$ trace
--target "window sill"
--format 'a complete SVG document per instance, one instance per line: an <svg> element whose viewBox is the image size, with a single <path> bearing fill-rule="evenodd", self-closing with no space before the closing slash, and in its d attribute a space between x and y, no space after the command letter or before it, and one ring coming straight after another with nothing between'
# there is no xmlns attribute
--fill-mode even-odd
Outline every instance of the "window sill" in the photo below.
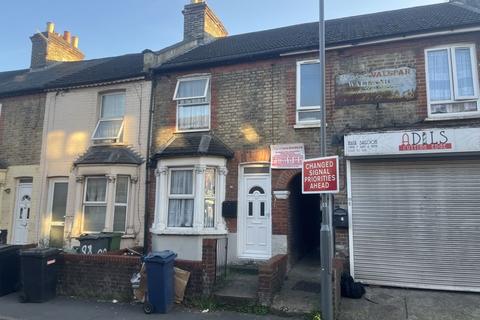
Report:
<svg viewBox="0 0 480 320"><path fill-rule="evenodd" d="M319 123L306 123L304 124L301 123L293 125L294 129L301 129L316 128L320 128L321 126L321 124Z"/></svg>
<svg viewBox="0 0 480 320"><path fill-rule="evenodd" d="M157 235L184 235L191 236L212 235L225 235L227 234L227 230L221 229L205 229L195 230L190 228L188 229L183 230L179 229L160 229L152 228L151 227L150 232Z"/></svg>
<svg viewBox="0 0 480 320"><path fill-rule="evenodd" d="M120 237L123 239L134 239L137 237L133 234L125 234Z"/></svg>
<svg viewBox="0 0 480 320"><path fill-rule="evenodd" d="M424 119L424 121L428 122L439 121L455 120L472 119L476 119L480 118L480 113L474 113L476 114L464 115L458 115L438 116L431 116Z"/></svg>
<svg viewBox="0 0 480 320"><path fill-rule="evenodd" d="M203 132L207 132L211 130L212 129L200 129L184 130L178 130L178 129L174 132L177 133L188 133Z"/></svg>

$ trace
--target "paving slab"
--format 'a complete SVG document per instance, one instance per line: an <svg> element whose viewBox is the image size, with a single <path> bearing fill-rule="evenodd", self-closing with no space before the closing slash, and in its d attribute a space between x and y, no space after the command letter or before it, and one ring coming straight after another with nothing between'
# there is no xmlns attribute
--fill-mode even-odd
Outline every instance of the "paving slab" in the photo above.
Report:
<svg viewBox="0 0 480 320"><path fill-rule="evenodd" d="M367 287L365 296L361 299L350 299L342 298L340 310L339 320L381 320L385 319L394 320L476 320L480 319L480 294L426 290L420 290L376 287Z"/></svg>

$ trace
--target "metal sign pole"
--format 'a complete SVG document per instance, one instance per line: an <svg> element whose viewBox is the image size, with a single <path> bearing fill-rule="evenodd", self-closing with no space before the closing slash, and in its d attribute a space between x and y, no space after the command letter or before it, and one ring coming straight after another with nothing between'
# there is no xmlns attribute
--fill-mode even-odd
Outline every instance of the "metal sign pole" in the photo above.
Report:
<svg viewBox="0 0 480 320"><path fill-rule="evenodd" d="M323 320L333 320L332 285L332 231L330 219L332 215L332 196L329 194L321 194L321 209L322 218L320 234L321 274L321 311ZM324 0L320 0L319 7L319 44L320 90L321 119L320 138L320 143L321 157L327 156L326 112L325 85L325 37Z"/></svg>

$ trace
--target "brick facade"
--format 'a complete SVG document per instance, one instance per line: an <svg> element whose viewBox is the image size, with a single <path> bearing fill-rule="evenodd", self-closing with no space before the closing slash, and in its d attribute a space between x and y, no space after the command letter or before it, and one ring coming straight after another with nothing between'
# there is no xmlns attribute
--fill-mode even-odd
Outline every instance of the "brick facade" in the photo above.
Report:
<svg viewBox="0 0 480 320"><path fill-rule="evenodd" d="M42 141L43 126L45 107L45 94L42 93L38 94L6 98L0 98L1 109L0 122L0 159L8 165L26 165L39 164Z"/></svg>

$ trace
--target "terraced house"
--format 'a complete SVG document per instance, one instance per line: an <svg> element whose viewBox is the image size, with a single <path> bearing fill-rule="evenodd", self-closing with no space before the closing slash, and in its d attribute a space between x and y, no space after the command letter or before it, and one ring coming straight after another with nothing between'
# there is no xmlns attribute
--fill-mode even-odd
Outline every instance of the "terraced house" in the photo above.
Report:
<svg viewBox="0 0 480 320"><path fill-rule="evenodd" d="M479 271L473 262L478 260L480 218L478 193L480 169L478 155L480 148L478 67L480 8L478 1L452 1L444 3L326 21L327 123L329 154L341 156L341 191L335 198L335 254L357 279L366 283L395 286L480 291ZM218 257L227 255L229 264L268 260L277 255L287 254L290 265L319 248L319 196L302 194L299 158L316 158L319 154L320 102L318 92L318 24L308 23L282 28L224 37L193 49L154 68L154 105L151 157L154 161L156 185L150 193L151 245L154 250L170 249L212 279L215 268L206 267L212 249ZM198 9L207 10L205 3L196 3Z"/></svg>

